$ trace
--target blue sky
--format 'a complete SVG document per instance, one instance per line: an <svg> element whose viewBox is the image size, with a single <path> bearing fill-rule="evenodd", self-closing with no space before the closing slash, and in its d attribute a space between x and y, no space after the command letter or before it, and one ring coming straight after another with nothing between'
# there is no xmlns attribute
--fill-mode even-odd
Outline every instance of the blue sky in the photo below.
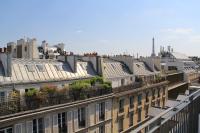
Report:
<svg viewBox="0 0 200 133"><path fill-rule="evenodd" d="M151 40L153 36L155 37L156 51L158 52L160 45L171 45L174 49L174 51L183 52L189 55L196 55L200 56L200 7L199 9L200 1L190 0L55 0L2 0L0 6L0 45L3 46L10 41L15 41L20 38L24 37L37 38L39 45L42 40L46 40L51 44L55 44L61 42L65 42L67 51L72 51L79 53L96 51L101 54L128 53L132 55L138 53L145 56L151 54Z"/></svg>

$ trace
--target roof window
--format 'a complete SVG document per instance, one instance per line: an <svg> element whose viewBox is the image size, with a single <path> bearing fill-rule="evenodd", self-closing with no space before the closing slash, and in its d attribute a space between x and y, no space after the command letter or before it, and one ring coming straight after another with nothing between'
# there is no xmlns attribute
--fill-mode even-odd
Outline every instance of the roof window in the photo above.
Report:
<svg viewBox="0 0 200 133"><path fill-rule="evenodd" d="M27 68L29 72L34 72L35 70L33 65L26 65Z"/></svg>
<svg viewBox="0 0 200 133"><path fill-rule="evenodd" d="M36 65L38 69L40 72L44 72L45 70L44 65Z"/></svg>

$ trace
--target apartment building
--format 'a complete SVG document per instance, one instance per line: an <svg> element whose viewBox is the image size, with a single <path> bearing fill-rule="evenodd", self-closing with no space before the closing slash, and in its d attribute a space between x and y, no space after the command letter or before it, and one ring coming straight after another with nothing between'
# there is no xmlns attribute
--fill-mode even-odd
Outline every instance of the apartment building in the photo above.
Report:
<svg viewBox="0 0 200 133"><path fill-rule="evenodd" d="M77 94L76 90L68 90L70 84L80 81L88 81L101 74L100 73L101 64L99 62L99 57L66 56L62 56L57 60L21 58L12 58L12 55L8 52L0 53L1 66L0 64L0 81L1 85L0 94L0 133L74 133L86 133L84 132L93 133L111 133L112 121L112 89L105 89L99 82L95 85L88 87L89 89ZM60 91L59 95L54 95L49 97L49 93L47 97L44 95L40 95L45 97L43 100L36 98L37 94L31 97L27 97L29 92L37 91L39 95L44 92L40 91L46 87L53 87L54 93L56 94ZM62 91L64 87L66 90Z"/></svg>
<svg viewBox="0 0 200 133"><path fill-rule="evenodd" d="M2 100L3 98L1 97L9 96L9 92L10 92L14 89L18 91L22 94L24 93L26 89L30 88L34 88L38 89L42 86L47 85L54 85L59 87L63 87L71 82L75 80L91 78L97 75L95 71L89 63L85 61L80 61L72 62L76 64L76 71L72 71L71 66L67 62L55 60L48 60L42 59L44 60L36 59L34 60L28 59L10 58L9 54L5 53L1 53L0 57L2 57L0 69L0 86L2 87L0 91L2 95L0 96ZM8 70L8 74L6 76L5 74ZM9 60L6 59L9 58Z"/></svg>
<svg viewBox="0 0 200 133"><path fill-rule="evenodd" d="M21 112L20 114L16 114L11 117L4 117L6 118L1 117L0 132L3 133L87 133L97 133L95 132L104 133L111 133L112 116L111 112L112 104L111 95L106 95L101 97L93 98L76 102L48 107L29 111L27 112ZM7 121L2 123L2 120Z"/></svg>
<svg viewBox="0 0 200 133"><path fill-rule="evenodd" d="M12 57L15 58L21 58L38 59L39 57L37 46L37 40L35 38L31 39L27 38L28 39L21 39L17 40L17 43L13 42L7 43L7 51L11 53L12 53Z"/></svg>
<svg viewBox="0 0 200 133"><path fill-rule="evenodd" d="M191 83L197 81L199 77L198 69L199 67L193 60L186 55L178 52L175 52L169 48L168 51L165 51L164 49L160 51L161 61L162 65L162 69L165 71L179 71L184 73L184 80L189 83Z"/></svg>
<svg viewBox="0 0 200 133"><path fill-rule="evenodd" d="M147 63L143 61L136 60L131 57L119 56L115 56L108 59L104 59L104 67L103 76L108 80L112 82L112 84L118 84L113 86L113 100L112 121L112 125L113 133L118 133L128 132L133 129L137 127L149 119L148 112L149 108L152 106L156 107L163 108L167 99L167 82L163 76L162 78L160 71L156 69L151 70Z"/></svg>

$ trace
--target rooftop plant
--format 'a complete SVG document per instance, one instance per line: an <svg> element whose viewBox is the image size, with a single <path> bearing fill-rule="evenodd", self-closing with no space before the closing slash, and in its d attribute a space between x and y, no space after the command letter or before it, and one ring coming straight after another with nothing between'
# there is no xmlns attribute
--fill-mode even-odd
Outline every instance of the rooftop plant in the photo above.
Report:
<svg viewBox="0 0 200 133"><path fill-rule="evenodd" d="M35 96L38 94L38 90L34 88L32 88L28 89L28 90L25 94L25 96L30 96L28 97Z"/></svg>
<svg viewBox="0 0 200 133"><path fill-rule="evenodd" d="M106 81L104 81L102 77L96 76L98 77L95 77L91 79L84 80L78 81L76 81L71 84L70 83L70 87L69 85L70 89L74 90L78 90L87 89L91 87L91 86L95 86L97 84L104 86L106 88L111 88L111 83Z"/></svg>

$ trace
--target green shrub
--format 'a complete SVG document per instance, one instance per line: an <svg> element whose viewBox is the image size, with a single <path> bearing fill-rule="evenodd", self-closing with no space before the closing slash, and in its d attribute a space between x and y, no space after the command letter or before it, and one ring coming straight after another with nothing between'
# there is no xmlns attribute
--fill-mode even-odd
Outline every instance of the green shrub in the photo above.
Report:
<svg viewBox="0 0 200 133"><path fill-rule="evenodd" d="M84 93L80 93L80 99L82 99L82 100L87 98L86 94Z"/></svg>
<svg viewBox="0 0 200 133"><path fill-rule="evenodd" d="M111 88L112 84L110 81L106 81L106 82L103 83L106 84L110 86Z"/></svg>
<svg viewBox="0 0 200 133"><path fill-rule="evenodd" d="M36 96L38 94L38 90L34 88L30 88L25 94L27 96L31 97L32 96Z"/></svg>
<svg viewBox="0 0 200 133"><path fill-rule="evenodd" d="M72 90L78 90L87 89L92 86L90 85L92 84L81 82L77 82L72 84L69 86Z"/></svg>
<svg viewBox="0 0 200 133"><path fill-rule="evenodd" d="M104 83L103 86L104 89L111 89L112 88L111 85L110 85L106 83Z"/></svg>
<svg viewBox="0 0 200 133"><path fill-rule="evenodd" d="M76 81L69 85L69 88L73 90L77 90L81 91L83 89L88 89L92 86L93 86L98 82L100 85L99 86L105 89L110 89L112 88L111 83L111 82L106 81L105 83L103 79L103 78L98 76L96 77L95 77L91 79L84 80L78 81Z"/></svg>
<svg viewBox="0 0 200 133"><path fill-rule="evenodd" d="M104 81L102 77L98 76L95 77L96 81L96 82L103 83Z"/></svg>
<svg viewBox="0 0 200 133"><path fill-rule="evenodd" d="M42 88L41 86L40 92L49 94L53 94L56 93L57 89L57 87L55 86L43 86Z"/></svg>

